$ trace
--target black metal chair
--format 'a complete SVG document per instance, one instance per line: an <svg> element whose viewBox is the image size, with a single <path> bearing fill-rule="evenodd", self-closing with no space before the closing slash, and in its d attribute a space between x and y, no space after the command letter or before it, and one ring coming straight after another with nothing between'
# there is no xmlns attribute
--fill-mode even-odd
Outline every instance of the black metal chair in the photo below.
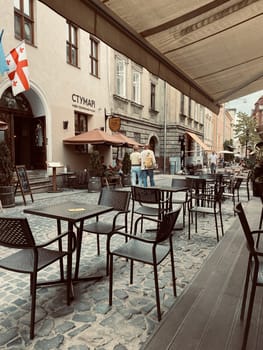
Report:
<svg viewBox="0 0 263 350"><path fill-rule="evenodd" d="M243 180L243 178L241 177L236 177L232 180L227 193L224 189L223 196L223 198L226 199L232 199L233 203L234 214L235 216L235 208L236 202L239 202L239 192L241 184Z"/></svg>
<svg viewBox="0 0 263 350"><path fill-rule="evenodd" d="M36 300L36 291L37 287L48 284L52 284L52 281L46 282L37 282L38 272L57 261L62 262L62 258L66 256L72 256L72 253L75 248L75 237L74 233L66 232L44 243L36 245L34 238L31 231L30 227L26 218L12 218L0 217L0 245L1 245L7 248L12 248L17 251L8 255L0 260L0 268L1 268L11 271L30 274L31 313L30 330L30 338L33 339L34 335ZM67 287L67 303L69 306L71 299L71 266L68 266L67 271L67 277L65 280L63 272L61 270L61 281L65 283ZM57 241L61 247L63 237L67 237L68 241L67 250L55 250L54 247L46 248ZM57 281L53 281L53 283L57 283Z"/></svg>
<svg viewBox="0 0 263 350"><path fill-rule="evenodd" d="M129 191L121 190L116 190L105 188L103 188L100 193L98 204L99 205L109 206L115 209L111 212L112 216L110 221L103 221L103 215L97 216L93 222L90 222L83 226L83 231L85 232L92 233L97 235L97 254L100 255L100 235L105 235L109 237L112 231L116 231L124 229L127 234L128 230L128 218L130 199L131 194ZM107 256L106 266L106 270L108 275L108 258Z"/></svg>
<svg viewBox="0 0 263 350"><path fill-rule="evenodd" d="M259 230L261 230L263 222L263 193L261 193L260 198L261 198L262 206L260 218L259 225ZM258 247L260 238L260 234L258 234L256 245L257 249Z"/></svg>
<svg viewBox="0 0 263 350"><path fill-rule="evenodd" d="M169 199L165 200L165 203L162 199L161 191L157 188L150 187L148 188L135 186L131 186L132 209L131 212L131 226L130 230L132 231L133 229L134 213L139 215L145 217L145 216L156 217L160 220L167 209L169 205ZM142 224L143 226L143 220L141 223L141 230L143 229ZM139 204L139 208L135 206Z"/></svg>
<svg viewBox="0 0 263 350"><path fill-rule="evenodd" d="M190 198L188 191L187 184L187 180L184 178L172 178L172 180L171 187L175 188L179 188L177 189L181 191L174 193L176 194L172 194L172 204L181 205L182 205L183 211L183 227L185 227L185 218L188 205ZM179 193L183 195L180 196L178 195ZM185 189L181 190L180 189L184 188Z"/></svg>
<svg viewBox="0 0 263 350"><path fill-rule="evenodd" d="M159 295L158 276L157 266L169 255L171 260L172 280L174 296L176 296L176 280L174 268L173 246L172 241L172 231L178 217L181 207L176 210L163 215L162 220L142 216L137 219L134 226L134 233L129 235L119 232L113 232L113 233L108 241L108 246L107 250L109 255L110 266L109 273L109 304L112 305L113 275L113 257L116 256L130 260L130 283L133 284L133 269L134 261L143 262L141 263L152 265L154 270L155 289L158 319L160 322L161 318L160 299ZM143 234L137 235L139 226L141 221L146 221L146 220L154 222L158 225L154 235L153 234L149 239L145 231ZM116 235L121 235L129 239L125 243L116 248L112 247L112 239L114 239Z"/></svg>
<svg viewBox="0 0 263 350"><path fill-rule="evenodd" d="M224 187L219 185L219 183L214 185L213 189L209 188L208 190L206 187L206 179L189 179L188 182L190 196L188 212L189 212L188 219L188 240L191 236L191 225L193 213L195 218L195 232L197 232L197 221L198 214L207 215L213 215L215 220L216 234L217 241L219 241L219 230L218 215L220 220L221 232L222 236L224 236L224 232L221 207L222 197Z"/></svg>
<svg viewBox="0 0 263 350"><path fill-rule="evenodd" d="M246 241L246 246L248 250L249 254L247 269L244 287L240 318L242 321L244 318L247 298L249 286L249 280L251 280L251 288L248 307L245 327L243 336L242 349L243 350L247 349L246 348L249 332L250 325L253 309L253 305L257 286L263 287L263 263L262 259L263 255L263 251L258 251L255 247L255 242L253 236L255 234L263 234L263 230L251 231L243 208L241 203L238 203L236 207L236 211L239 217L241 225L243 229L245 235Z"/></svg>

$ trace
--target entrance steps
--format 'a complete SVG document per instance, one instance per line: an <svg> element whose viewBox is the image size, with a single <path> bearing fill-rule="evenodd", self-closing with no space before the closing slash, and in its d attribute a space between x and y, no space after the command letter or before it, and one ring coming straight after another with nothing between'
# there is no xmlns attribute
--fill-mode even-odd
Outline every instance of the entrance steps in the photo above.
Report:
<svg viewBox="0 0 263 350"><path fill-rule="evenodd" d="M52 189L52 178L48 175L46 170L27 170L27 175L29 180L30 188L32 193L41 193L46 192ZM17 182L17 177L15 173L14 178L14 184L18 183ZM21 190L19 186L17 188L17 192L15 193L20 194Z"/></svg>

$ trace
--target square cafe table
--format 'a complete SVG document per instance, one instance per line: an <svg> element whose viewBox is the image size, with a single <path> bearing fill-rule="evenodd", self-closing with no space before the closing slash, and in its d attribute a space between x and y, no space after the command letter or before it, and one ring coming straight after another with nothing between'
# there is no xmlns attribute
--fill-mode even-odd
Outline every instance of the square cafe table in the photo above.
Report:
<svg viewBox="0 0 263 350"><path fill-rule="evenodd" d="M50 205L46 205L41 207L24 209L24 213L36 215L49 218L53 218L57 220L57 230L58 236L61 232L61 221L66 221L68 224L68 231L74 233L74 226L77 230L76 241L76 256L75 275L72 282L76 282L82 280L90 280L100 278L98 277L89 277L80 279L78 275L81 250L82 237L83 231L83 224L85 220L96 216L113 210L113 208L108 206L104 206L95 204L85 203L81 203L70 201L66 201L68 202L54 204ZM71 258L68 262L70 268L72 265ZM63 271L63 267L62 263L60 267L61 271L61 276ZM62 249L61 244L58 248Z"/></svg>

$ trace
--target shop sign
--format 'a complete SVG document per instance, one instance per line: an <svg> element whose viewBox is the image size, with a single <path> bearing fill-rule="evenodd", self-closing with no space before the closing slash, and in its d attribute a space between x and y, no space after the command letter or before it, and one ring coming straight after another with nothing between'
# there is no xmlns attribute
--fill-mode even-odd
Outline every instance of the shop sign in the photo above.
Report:
<svg viewBox="0 0 263 350"><path fill-rule="evenodd" d="M80 109L94 112L95 110L95 100L87 98L88 97L81 96L76 94L72 94L72 105L75 109L76 108Z"/></svg>
<svg viewBox="0 0 263 350"><path fill-rule="evenodd" d="M120 130L121 124L121 119L118 117L110 117L109 120L109 127L111 131L115 132Z"/></svg>

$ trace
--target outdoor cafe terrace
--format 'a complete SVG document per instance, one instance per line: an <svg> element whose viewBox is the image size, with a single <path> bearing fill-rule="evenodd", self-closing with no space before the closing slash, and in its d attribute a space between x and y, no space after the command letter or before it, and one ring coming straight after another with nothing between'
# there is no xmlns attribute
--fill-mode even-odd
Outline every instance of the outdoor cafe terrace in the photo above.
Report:
<svg viewBox="0 0 263 350"><path fill-rule="evenodd" d="M159 282L161 301L162 321L158 323L152 266L143 266L135 262L133 284L129 285L129 263L124 259L117 259L114 265L113 303L110 308L108 301L109 278L105 275L105 242L101 239L101 255L97 256L95 235L84 233L80 266L80 275L104 275L100 280L74 284L74 299L69 307L65 303L65 286L55 286L37 289L35 337L31 341L29 337L30 306L29 279L23 274L19 274L0 269L1 288L0 295L0 349L7 349L94 349L137 350L182 349L241 349L244 326L239 317L243 282L246 270L247 258L244 236L237 216L234 216L232 200L225 199L222 208L225 236L217 243L215 232L214 217L202 215L198 217L198 233L193 230L189 241L187 222L184 229L175 231L173 238L175 269L177 280L177 297L173 296L169 258L159 266ZM29 202L25 207L21 196L16 197L16 207L4 209L0 216L27 217L35 237L41 242L51 238L57 233L56 220L23 213L24 209L70 201L81 203L97 203L99 193L89 193L85 190L69 189L59 193L42 193L34 195L34 203ZM258 288L247 348L258 350L262 348L263 302L261 289ZM250 224L253 228L258 226L262 206L259 198L253 197L248 202L246 187L240 189L240 199L246 210ZM52 279L58 275L58 267L54 265L39 274L42 279ZM156 186L169 186L173 176L159 174L155 176ZM105 221L112 221L112 213L105 214ZM179 217L179 225L183 221L182 212ZM0 252L2 257L5 250L1 247ZM115 241L116 246L123 241Z"/></svg>

